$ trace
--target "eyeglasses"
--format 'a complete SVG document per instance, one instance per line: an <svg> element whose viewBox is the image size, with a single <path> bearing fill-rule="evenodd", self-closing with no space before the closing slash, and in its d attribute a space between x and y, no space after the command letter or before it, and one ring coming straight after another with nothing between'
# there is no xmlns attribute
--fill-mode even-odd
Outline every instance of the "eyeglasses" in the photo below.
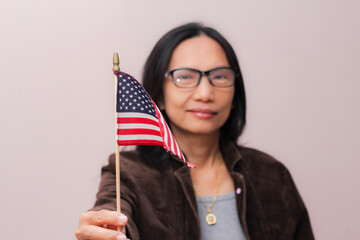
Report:
<svg viewBox="0 0 360 240"><path fill-rule="evenodd" d="M188 68L181 68L168 71L165 75L165 77L171 76L173 82L177 87L182 88L192 88L198 86L203 75L206 75L211 85L218 87L229 87L234 85L235 79L236 73L235 75L235 70L229 67L220 67L216 68L206 71L202 71L194 69Z"/></svg>

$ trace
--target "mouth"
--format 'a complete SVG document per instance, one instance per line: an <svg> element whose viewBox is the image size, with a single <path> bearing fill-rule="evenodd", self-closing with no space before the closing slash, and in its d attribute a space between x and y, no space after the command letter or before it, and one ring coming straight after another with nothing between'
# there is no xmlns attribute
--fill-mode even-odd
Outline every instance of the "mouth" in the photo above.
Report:
<svg viewBox="0 0 360 240"><path fill-rule="evenodd" d="M218 113L207 109L201 109L197 108L195 109L191 109L186 112L188 112L194 115L199 118L203 119L207 119L211 118L217 114Z"/></svg>

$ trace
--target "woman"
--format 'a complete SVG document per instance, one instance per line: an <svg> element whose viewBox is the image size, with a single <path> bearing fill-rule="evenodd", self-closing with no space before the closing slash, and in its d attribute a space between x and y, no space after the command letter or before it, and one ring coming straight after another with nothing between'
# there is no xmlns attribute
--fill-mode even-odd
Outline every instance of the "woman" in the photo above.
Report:
<svg viewBox="0 0 360 240"><path fill-rule="evenodd" d="M215 30L195 23L190 23L174 29L161 38L151 53L145 65L143 85L162 111L179 145L188 161L196 165L196 169L190 169L177 159L158 147L141 146L135 151L122 153L121 182L122 214L116 213L114 156L110 157L109 164L103 168L101 183L94 209L82 215L76 233L77 239L126 239L126 236L133 240L140 239L302 239L313 239L312 232L307 211L287 169L280 163L268 155L259 151L239 146L236 143L245 125L245 92L241 73L235 53L229 43ZM119 225L121 233L114 231Z"/></svg>

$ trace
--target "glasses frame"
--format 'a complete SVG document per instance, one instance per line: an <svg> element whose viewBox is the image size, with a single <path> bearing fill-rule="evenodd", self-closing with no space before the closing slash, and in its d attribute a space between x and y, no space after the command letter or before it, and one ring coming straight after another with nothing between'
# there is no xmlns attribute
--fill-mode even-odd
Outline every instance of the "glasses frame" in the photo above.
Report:
<svg viewBox="0 0 360 240"><path fill-rule="evenodd" d="M173 82L175 85L176 86L180 88L194 88L200 84L201 79L205 74L210 84L215 87L224 88L233 86L235 82L237 75L236 70L230 67L216 67L218 68L214 68L207 71L201 71L196 69L188 68L180 68L171 70L165 73L165 77L167 77L171 76L171 78ZM188 87L186 87L178 86L174 77L174 72L178 70L189 70L194 71L200 74L197 82L194 86ZM234 73L234 77L233 81L230 85L222 86L218 86L214 85L214 84L210 78L210 73L216 70L220 70L218 69L228 69L233 71Z"/></svg>

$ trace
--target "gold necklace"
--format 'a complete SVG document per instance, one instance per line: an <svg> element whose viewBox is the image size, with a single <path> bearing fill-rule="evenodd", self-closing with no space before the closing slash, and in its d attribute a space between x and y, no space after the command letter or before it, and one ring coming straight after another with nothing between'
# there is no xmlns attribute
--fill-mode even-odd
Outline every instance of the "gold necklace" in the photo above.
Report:
<svg viewBox="0 0 360 240"><path fill-rule="evenodd" d="M215 215L211 212L211 210L213 206L216 201L219 192L220 182L220 175L219 173L217 181L216 194L212 202L209 206L206 205L199 193L195 187L194 185L195 194L199 197L199 198L201 202L207 211L208 213L206 217L206 222L207 220L208 225L212 225L216 224L216 219Z"/></svg>

